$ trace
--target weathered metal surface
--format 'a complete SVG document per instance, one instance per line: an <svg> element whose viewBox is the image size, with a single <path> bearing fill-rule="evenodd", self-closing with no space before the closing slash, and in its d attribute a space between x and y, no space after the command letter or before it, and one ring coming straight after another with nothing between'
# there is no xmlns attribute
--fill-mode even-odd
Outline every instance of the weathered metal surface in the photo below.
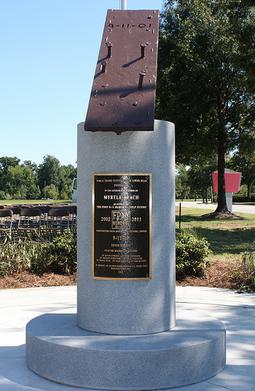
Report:
<svg viewBox="0 0 255 391"><path fill-rule="evenodd" d="M85 131L113 131L119 133L125 131L153 131L154 121L156 85L159 24L159 11L155 10L108 10L100 51L85 124Z"/></svg>

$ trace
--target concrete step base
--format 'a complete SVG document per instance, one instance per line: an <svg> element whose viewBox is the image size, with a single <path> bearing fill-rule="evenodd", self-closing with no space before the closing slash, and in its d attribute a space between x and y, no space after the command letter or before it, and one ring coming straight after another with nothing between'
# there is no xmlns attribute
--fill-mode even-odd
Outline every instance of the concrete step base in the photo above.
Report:
<svg viewBox="0 0 255 391"><path fill-rule="evenodd" d="M27 364L31 370L43 377L62 384L92 389L107 390L154 390L174 388L200 382L213 376L223 369L226 362L225 329L222 323L213 319L209 319L196 311L181 311L177 316L177 326L172 330L160 333L147 335L120 336L95 333L86 331L76 326L76 315L55 313L40 316L27 323Z"/></svg>

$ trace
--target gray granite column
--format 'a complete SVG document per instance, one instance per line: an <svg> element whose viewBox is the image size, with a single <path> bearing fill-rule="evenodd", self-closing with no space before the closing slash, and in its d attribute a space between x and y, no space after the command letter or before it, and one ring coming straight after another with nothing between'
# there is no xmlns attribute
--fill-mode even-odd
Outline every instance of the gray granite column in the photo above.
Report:
<svg viewBox="0 0 255 391"><path fill-rule="evenodd" d="M154 132L125 132L120 135L110 132L85 132L83 123L78 124L78 274L78 325L82 328L100 333L113 334L146 334L162 332L175 326L175 190L174 127L172 123L156 120ZM152 173L152 279L144 281L108 281L96 280L92 278L92 177L93 173Z"/></svg>

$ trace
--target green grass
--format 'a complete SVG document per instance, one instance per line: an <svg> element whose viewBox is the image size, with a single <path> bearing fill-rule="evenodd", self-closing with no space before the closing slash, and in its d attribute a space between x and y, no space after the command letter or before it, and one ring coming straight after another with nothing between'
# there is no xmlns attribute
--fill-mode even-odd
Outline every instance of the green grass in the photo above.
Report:
<svg viewBox="0 0 255 391"><path fill-rule="evenodd" d="M240 254L245 251L254 249L255 237L255 215L247 214L238 214L239 218L234 220L204 220L201 216L211 212L207 210L194 208L185 208L182 211L182 229L195 231L198 235L207 239L213 252L212 258L223 259L240 258ZM177 217L177 229L178 227L178 215ZM178 213L177 208L175 213Z"/></svg>
<svg viewBox="0 0 255 391"><path fill-rule="evenodd" d="M60 203L64 203L71 202L68 200L46 200L40 199L42 200L0 200L0 205L19 205L28 204L26 205L35 204L45 204Z"/></svg>

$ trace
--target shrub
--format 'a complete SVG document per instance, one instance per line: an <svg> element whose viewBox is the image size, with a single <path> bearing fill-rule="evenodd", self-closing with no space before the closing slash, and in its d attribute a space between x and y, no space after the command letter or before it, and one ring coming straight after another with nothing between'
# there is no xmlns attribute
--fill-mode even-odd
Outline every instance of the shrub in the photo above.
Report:
<svg viewBox="0 0 255 391"><path fill-rule="evenodd" d="M4 276L25 271L30 271L33 273L41 275L44 273L71 274L76 271L76 239L70 231L66 231L63 235L55 237L52 242L34 242L30 240L9 241L0 244L0 276Z"/></svg>
<svg viewBox="0 0 255 391"><path fill-rule="evenodd" d="M0 275L3 276L28 270L36 274L41 275L45 273L70 274L76 272L77 263L76 258L76 239L71 231L66 231L65 233L54 238L52 242L33 242L30 240L26 240L15 242L7 242L0 246ZM210 252L207 241L187 232L182 232L177 235L176 246L176 260L177 280L186 276L202 276L207 263L206 259Z"/></svg>
<svg viewBox="0 0 255 391"><path fill-rule="evenodd" d="M53 184L51 184L49 185L44 187L42 191L42 193L45 198L54 199L58 199L58 195L59 196L57 187Z"/></svg>
<svg viewBox="0 0 255 391"><path fill-rule="evenodd" d="M70 231L66 231L65 233L54 238L52 242L46 243L38 243L36 251L31 259L31 272L35 273L40 275L44 273L71 274L75 272L77 264L76 257L76 239Z"/></svg>
<svg viewBox="0 0 255 391"><path fill-rule="evenodd" d="M242 254L242 260L241 264L239 268L235 273L235 278L239 280L240 284L239 290L242 291L255 291L255 251L247 251Z"/></svg>
<svg viewBox="0 0 255 391"><path fill-rule="evenodd" d="M6 195L4 191L0 190L0 200L5 200L6 199Z"/></svg>
<svg viewBox="0 0 255 391"><path fill-rule="evenodd" d="M31 242L22 240L24 241L19 240L18 242L8 242L1 244L0 251L0 276L4 276L13 274L21 272L30 269L30 259L34 256L35 250L35 246Z"/></svg>
<svg viewBox="0 0 255 391"><path fill-rule="evenodd" d="M240 194L234 194L233 197L233 202L255 202L255 194L252 194L249 199L246 195Z"/></svg>
<svg viewBox="0 0 255 391"><path fill-rule="evenodd" d="M206 267L207 263L206 259L210 253L209 245L207 241L203 238L199 238L193 234L185 232L182 232L177 235L176 244L176 269L177 279L185 278L183 277L188 276L202 276Z"/></svg>

